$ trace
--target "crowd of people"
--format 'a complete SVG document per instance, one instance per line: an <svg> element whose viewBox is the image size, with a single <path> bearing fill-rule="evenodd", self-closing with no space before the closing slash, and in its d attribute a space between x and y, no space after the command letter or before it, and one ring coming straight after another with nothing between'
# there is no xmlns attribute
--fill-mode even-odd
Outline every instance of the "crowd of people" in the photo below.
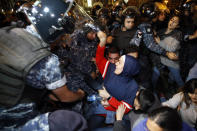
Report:
<svg viewBox="0 0 197 131"><path fill-rule="evenodd" d="M43 28L39 28L38 33L30 29L31 23L26 16L18 18L20 23L16 21L0 28L0 130L16 130L29 131L33 130L54 131L136 131L193 131L197 129L197 25L196 21L197 5L196 1L192 1L183 2L179 8L175 9L170 9L164 4L157 2L150 2L144 3L138 8L134 6L127 6L124 2L120 2L111 8L103 7L95 4L90 15L94 22L82 25L81 28L76 28L77 19L75 15L64 18L67 19L60 24L65 29L65 33L60 35L52 41L48 41L39 31ZM161 4L166 8L160 8ZM75 25L75 29L71 29Z"/></svg>

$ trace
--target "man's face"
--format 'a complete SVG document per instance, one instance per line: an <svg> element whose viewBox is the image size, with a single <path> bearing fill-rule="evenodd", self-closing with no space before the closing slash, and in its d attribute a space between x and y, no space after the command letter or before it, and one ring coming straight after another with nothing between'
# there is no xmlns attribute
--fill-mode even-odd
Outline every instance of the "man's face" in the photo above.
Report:
<svg viewBox="0 0 197 131"><path fill-rule="evenodd" d="M87 36L88 40L92 41L93 40L96 38L96 33L92 31L88 33L87 32Z"/></svg>
<svg viewBox="0 0 197 131"><path fill-rule="evenodd" d="M106 26L107 24L107 19L105 18L99 18L99 19L101 23L101 25Z"/></svg>
<svg viewBox="0 0 197 131"><path fill-rule="evenodd" d="M159 22L160 21L164 21L166 17L165 12L161 12L158 17Z"/></svg>
<svg viewBox="0 0 197 131"><path fill-rule="evenodd" d="M120 56L119 53L109 53L108 56L108 61L113 64L114 64L119 61Z"/></svg>
<svg viewBox="0 0 197 131"><path fill-rule="evenodd" d="M134 23L134 18L126 18L124 22L124 25L127 30L132 29L133 28L135 24Z"/></svg>

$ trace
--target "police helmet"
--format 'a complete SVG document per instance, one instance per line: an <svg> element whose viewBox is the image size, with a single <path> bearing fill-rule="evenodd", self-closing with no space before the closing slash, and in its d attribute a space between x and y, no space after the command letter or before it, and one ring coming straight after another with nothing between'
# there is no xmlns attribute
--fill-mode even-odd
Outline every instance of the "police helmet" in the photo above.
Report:
<svg viewBox="0 0 197 131"><path fill-rule="evenodd" d="M147 3L142 4L140 8L140 12L142 16L152 18L156 17L156 13L157 15L154 3L150 2L149 2Z"/></svg>
<svg viewBox="0 0 197 131"><path fill-rule="evenodd" d="M106 8L102 8L100 9L98 15L99 13L99 18L100 16L104 16L108 17L109 15L109 10Z"/></svg>
<svg viewBox="0 0 197 131"><path fill-rule="evenodd" d="M115 7L120 6L122 7L126 6L126 2L124 1L118 0L120 1L116 1L113 6L113 8L117 8Z"/></svg>
<svg viewBox="0 0 197 131"><path fill-rule="evenodd" d="M113 9L112 14L114 16L118 16L119 15L119 11L121 11L122 10L123 12L123 7L121 6L117 6Z"/></svg>
<svg viewBox="0 0 197 131"><path fill-rule="evenodd" d="M87 23L83 26L82 30L84 34L88 34L90 32L95 32L95 33L101 30L100 29L97 25L96 25L93 23Z"/></svg>
<svg viewBox="0 0 197 131"><path fill-rule="evenodd" d="M190 0L185 2L181 5L181 9L184 11L190 11L191 9L191 8L193 1Z"/></svg>
<svg viewBox="0 0 197 131"><path fill-rule="evenodd" d="M181 12L181 13L186 14L182 12L187 12L189 16L190 15L193 13L194 13L195 9L195 5L197 4L197 1L193 0L188 0L185 2L180 4L179 8Z"/></svg>
<svg viewBox="0 0 197 131"><path fill-rule="evenodd" d="M132 18L136 19L137 17L138 15L139 17L139 11L137 10L137 6L135 9L135 6L130 6L128 7L123 10L122 17L122 21L123 21L127 18Z"/></svg>
<svg viewBox="0 0 197 131"><path fill-rule="evenodd" d="M101 9L103 6L104 5L100 2L96 2L95 4L94 2L92 9L91 14L93 17L97 16L97 11Z"/></svg>

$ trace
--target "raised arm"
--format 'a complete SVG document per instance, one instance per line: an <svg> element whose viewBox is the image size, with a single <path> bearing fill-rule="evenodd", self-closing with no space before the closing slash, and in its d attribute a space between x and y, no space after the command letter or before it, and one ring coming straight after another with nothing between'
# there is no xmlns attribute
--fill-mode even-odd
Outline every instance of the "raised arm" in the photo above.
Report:
<svg viewBox="0 0 197 131"><path fill-rule="evenodd" d="M96 64L98 68L100 73L103 74L105 68L107 63L107 60L104 56L105 47L106 41L106 34L104 32L100 31L97 33L98 39L99 37L100 42L97 48L96 55Z"/></svg>

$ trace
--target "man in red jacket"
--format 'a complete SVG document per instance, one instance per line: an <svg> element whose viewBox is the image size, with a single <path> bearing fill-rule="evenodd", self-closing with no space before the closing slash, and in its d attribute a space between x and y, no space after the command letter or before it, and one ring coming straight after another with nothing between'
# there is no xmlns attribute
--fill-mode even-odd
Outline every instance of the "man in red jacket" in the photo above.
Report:
<svg viewBox="0 0 197 131"><path fill-rule="evenodd" d="M96 63L99 70L104 80L106 75L106 74L108 70L108 67L110 64L109 56L110 52L108 55L108 61L104 56L105 47L106 41L106 34L103 32L98 32L97 36L99 37L100 41L100 42L97 49L96 56ZM123 100L125 99L116 98L110 95L105 88L103 90L99 90L99 94L102 98L103 96L103 101L101 102L103 106L104 106L106 110L116 111L116 110L120 104L124 104L126 108L126 113L130 111L132 108L131 104ZM137 87L137 85L134 81L133 83L134 87ZM122 59L118 59L113 63L115 63L121 60ZM122 70L124 66L124 64L123 63ZM116 92L116 91L117 90L113 91ZM120 86L119 88L121 88ZM135 62L135 59L134 60ZM117 67L117 64L116 65ZM120 100L117 100L118 99Z"/></svg>

